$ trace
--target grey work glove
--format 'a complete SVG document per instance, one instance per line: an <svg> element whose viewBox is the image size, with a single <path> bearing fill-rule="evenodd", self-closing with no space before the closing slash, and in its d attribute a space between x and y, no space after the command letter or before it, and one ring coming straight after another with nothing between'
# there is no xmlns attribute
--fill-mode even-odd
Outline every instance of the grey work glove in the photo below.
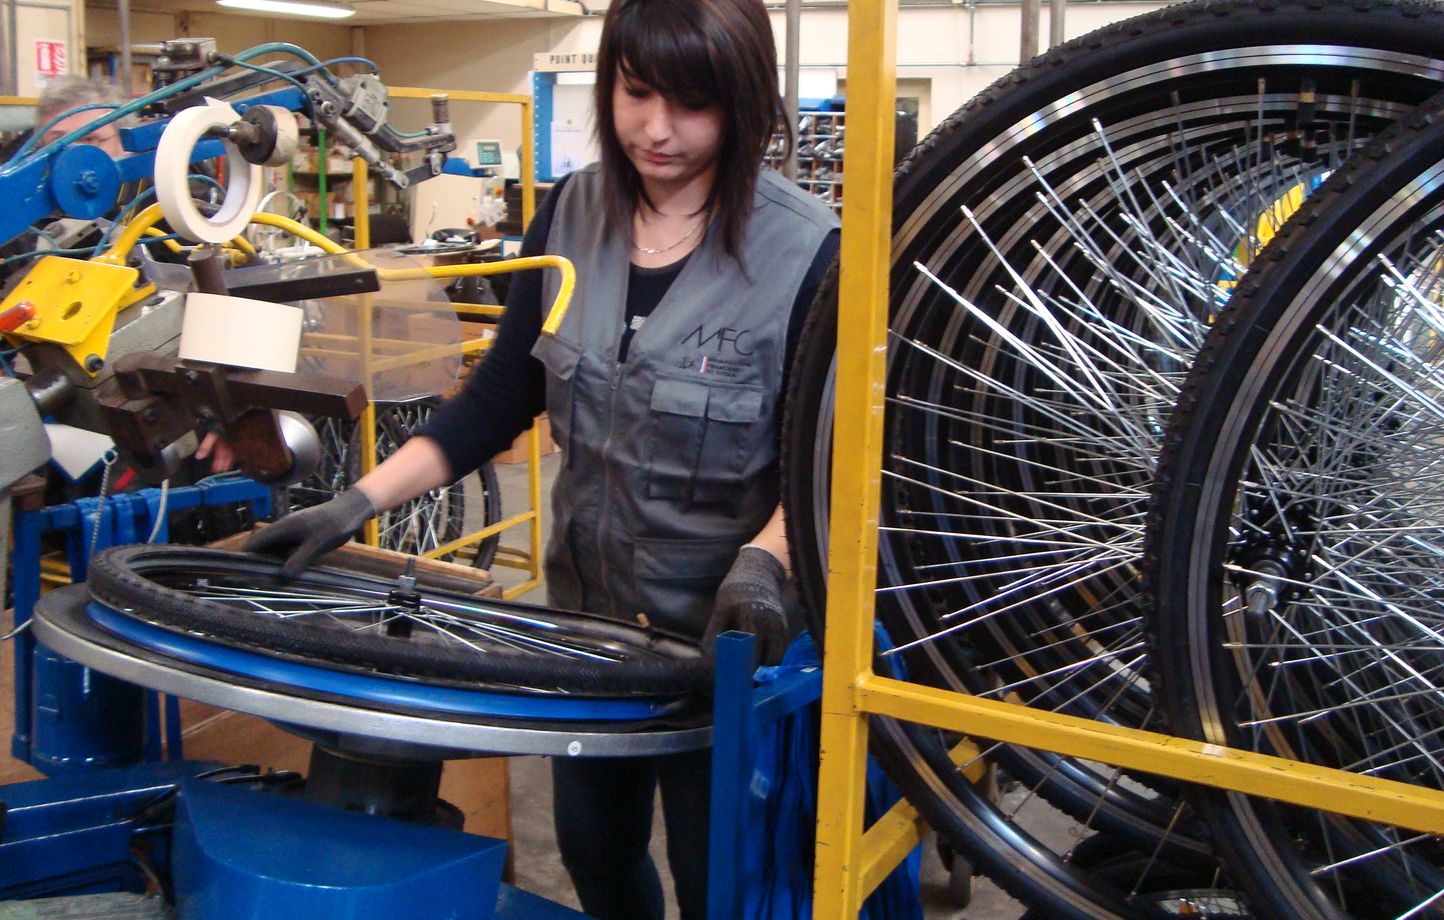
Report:
<svg viewBox="0 0 1444 920"><path fill-rule="evenodd" d="M253 534L242 547L243 551L268 553L286 557L281 569L282 579L290 580L298 576L319 556L344 544L370 519L378 514L369 498L353 486L326 503L288 514L273 524Z"/></svg>
<svg viewBox="0 0 1444 920"><path fill-rule="evenodd" d="M770 667L779 663L790 640L790 631L783 605L783 590L787 575L783 565L771 552L756 546L746 545L741 548L729 572L720 585L715 598L713 612L703 639L703 648L710 654L714 649L717 636L723 632L736 630L753 634L757 641L757 664Z"/></svg>

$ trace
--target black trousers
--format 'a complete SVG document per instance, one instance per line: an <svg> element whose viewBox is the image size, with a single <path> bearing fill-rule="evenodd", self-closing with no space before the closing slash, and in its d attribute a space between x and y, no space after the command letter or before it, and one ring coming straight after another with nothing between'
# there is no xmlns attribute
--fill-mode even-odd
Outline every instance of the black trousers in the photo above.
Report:
<svg viewBox="0 0 1444 920"><path fill-rule="evenodd" d="M553 758L554 821L561 857L577 891L584 912L601 920L663 920L664 902L658 871L648 852L655 790L661 788L668 863L672 873L682 920L705 920L706 913L711 750L706 750L648 757L605 759Z"/></svg>

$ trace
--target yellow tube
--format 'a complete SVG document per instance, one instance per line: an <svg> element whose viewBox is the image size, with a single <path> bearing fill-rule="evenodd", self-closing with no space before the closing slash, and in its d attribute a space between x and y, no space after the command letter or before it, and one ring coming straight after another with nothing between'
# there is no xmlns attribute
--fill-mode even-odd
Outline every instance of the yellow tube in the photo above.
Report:
<svg viewBox="0 0 1444 920"><path fill-rule="evenodd" d="M543 335L554 335L565 317L575 286L575 270L570 261L560 256L543 255L485 263L394 269L376 268L359 255L352 253L354 265L375 269L382 281L414 280L427 277L440 279L478 275L489 275L535 269L555 269L561 273L560 287L542 327ZM350 252L314 230L290 218L270 213L257 213L250 218L252 222L280 228L332 255L338 255Z"/></svg>
<svg viewBox="0 0 1444 920"><path fill-rule="evenodd" d="M306 225L285 216L270 213L258 212L250 217L250 222L280 228L332 255L348 252L343 247Z"/></svg>
<svg viewBox="0 0 1444 920"><path fill-rule="evenodd" d="M152 204L128 222L123 232L107 252L95 258L96 261L124 266L128 254L147 230L155 225L164 217L159 204Z"/></svg>
<svg viewBox="0 0 1444 920"><path fill-rule="evenodd" d="M182 252L182 247L174 239L167 239L162 242L170 251L177 253ZM155 227L145 229L144 236L155 237L163 237L167 235Z"/></svg>

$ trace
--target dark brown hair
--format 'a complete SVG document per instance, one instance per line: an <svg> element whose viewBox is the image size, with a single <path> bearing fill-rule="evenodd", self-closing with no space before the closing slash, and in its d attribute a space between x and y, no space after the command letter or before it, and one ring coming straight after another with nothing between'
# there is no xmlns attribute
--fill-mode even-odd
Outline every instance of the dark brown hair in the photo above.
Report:
<svg viewBox="0 0 1444 920"><path fill-rule="evenodd" d="M627 227L639 201L649 204L639 176L617 139L611 106L619 71L688 106L717 105L725 115L715 181L706 204L720 232L725 251L740 262L741 245L761 164L774 131L782 131L789 151L792 143L791 126L786 124L778 85L776 51L770 22L762 0L614 0L606 14L598 57L595 91L596 129L609 219L618 227Z"/></svg>

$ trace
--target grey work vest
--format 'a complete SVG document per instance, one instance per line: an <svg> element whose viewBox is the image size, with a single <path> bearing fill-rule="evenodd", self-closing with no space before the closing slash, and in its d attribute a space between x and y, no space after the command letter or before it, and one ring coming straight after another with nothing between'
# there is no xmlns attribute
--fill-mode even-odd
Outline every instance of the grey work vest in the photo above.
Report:
<svg viewBox="0 0 1444 920"><path fill-rule="evenodd" d="M561 190L546 249L573 261L578 281L569 312L555 337L542 336L531 351L547 368L547 407L553 432L564 455L552 494L553 527L544 561L550 604L626 619L638 619L694 636L704 630L717 587L742 545L756 535L778 504L778 439L785 340L792 307L808 267L836 219L823 205L768 170L760 177L743 249L745 276L711 228L630 345L626 364L617 363L631 259L627 234L604 231L601 177L595 165L573 173ZM543 310L552 302L559 284L554 273L546 273Z"/></svg>

